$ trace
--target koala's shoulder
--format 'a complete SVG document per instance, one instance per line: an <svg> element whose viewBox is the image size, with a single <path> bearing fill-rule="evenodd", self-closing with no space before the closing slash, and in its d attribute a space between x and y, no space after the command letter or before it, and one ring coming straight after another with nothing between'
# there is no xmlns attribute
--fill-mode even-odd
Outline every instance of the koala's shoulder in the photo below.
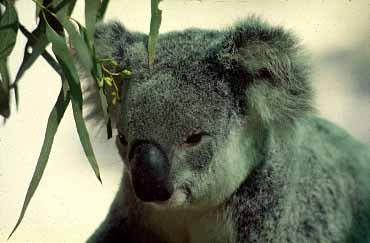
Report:
<svg viewBox="0 0 370 243"><path fill-rule="evenodd" d="M359 142L343 129L324 119L312 116L301 121L301 129L297 134L300 140L299 144L294 149L297 156L292 160L295 166L295 173L291 173L289 180L295 181L297 186L294 197L294 202L291 206L290 216L297 226L299 232L306 232L309 238L322 242L330 240L343 242L342 235L337 232L343 232L351 228L355 229L351 239L360 239L365 237L367 231L366 227L370 227L370 207L369 203L370 197L370 151L369 147ZM337 222L335 227L329 227L333 222ZM297 242L302 242L302 239L296 239ZM364 242L358 240L352 242Z"/></svg>
<svg viewBox="0 0 370 243"><path fill-rule="evenodd" d="M346 157L350 157L360 159L365 157L369 159L370 153L369 147L360 142L346 131L342 128L331 122L325 119L318 117L311 117L306 120L307 136L308 139L305 144L323 149L327 152L332 151L334 157L342 156Z"/></svg>

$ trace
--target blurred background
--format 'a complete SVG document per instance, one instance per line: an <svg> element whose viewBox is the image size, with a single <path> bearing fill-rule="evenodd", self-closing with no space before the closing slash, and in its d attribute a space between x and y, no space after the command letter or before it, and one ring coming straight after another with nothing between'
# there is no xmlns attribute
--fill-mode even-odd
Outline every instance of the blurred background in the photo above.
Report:
<svg viewBox="0 0 370 243"><path fill-rule="evenodd" d="M258 15L275 25L282 25L296 32L311 55L314 67L312 79L317 93L316 105L321 115L345 128L355 137L370 146L370 60L369 56L370 18L369 3L365 0L344 0L278 1L204 0L200 1L182 0L165 0L161 4L164 13L160 33L194 27L218 29L227 27L239 18L254 14ZM112 139L108 141L104 139L104 132L93 124L90 125L91 137L102 175L103 186L97 181L84 154L77 135L71 110L69 109L62 121L56 136L46 171L22 223L9 242L35 243L52 242L83 242L90 235L103 219L118 188L122 170L122 165ZM0 242L5 242L19 215L28 186L34 170L41 147L48 117L60 88L60 79L41 57L25 75L19 84L20 104L18 113L12 106L13 113L5 125L0 121ZM148 33L150 18L150 0L111 0L105 19L118 19L131 30ZM30 30L36 26L34 2L28 0L21 0L16 3L21 22ZM19 33L16 46L9 63L13 79L22 59L25 42L23 36ZM72 16L83 23L84 1L79 0Z"/></svg>

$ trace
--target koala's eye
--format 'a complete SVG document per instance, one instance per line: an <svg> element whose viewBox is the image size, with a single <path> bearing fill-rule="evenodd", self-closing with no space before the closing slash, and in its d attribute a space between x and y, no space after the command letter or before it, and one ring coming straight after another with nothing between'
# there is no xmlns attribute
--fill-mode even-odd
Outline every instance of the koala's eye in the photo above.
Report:
<svg viewBox="0 0 370 243"><path fill-rule="evenodd" d="M186 143L191 144L197 143L201 141L202 135L203 134L195 134L193 135L192 135L186 139Z"/></svg>
<svg viewBox="0 0 370 243"><path fill-rule="evenodd" d="M121 144L125 146L129 144L128 143L125 137L122 133L118 133L118 137Z"/></svg>
<svg viewBox="0 0 370 243"><path fill-rule="evenodd" d="M205 133L201 132L197 133L195 133L187 137L187 138L185 142L187 144L191 145L199 143L201 140L203 135L205 135Z"/></svg>

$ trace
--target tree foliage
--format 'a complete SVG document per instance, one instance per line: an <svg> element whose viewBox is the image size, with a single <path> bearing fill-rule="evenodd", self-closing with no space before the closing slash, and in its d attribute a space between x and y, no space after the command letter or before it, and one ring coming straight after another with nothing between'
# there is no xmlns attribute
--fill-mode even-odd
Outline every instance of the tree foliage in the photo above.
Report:
<svg viewBox="0 0 370 243"><path fill-rule="evenodd" d="M18 82L38 58L42 56L59 75L61 80L62 86L53 108L49 116L42 147L33 176L29 185L20 215L16 224L9 237L13 234L22 221L29 203L39 184L47 164L56 132L66 110L71 103L76 127L84 152L97 178L101 182L99 169L83 117L83 99L80 79L76 66L76 59L90 74L95 80L99 91L101 108L104 113L109 139L111 135L110 117L107 102L107 94L105 87L112 85L112 77L105 75L101 60L96 55L93 36L97 22L102 20L110 0L85 0L85 27L71 17L77 0L32 0L36 6L37 27L31 32L19 21L17 11L13 0L0 0L0 115L6 119L11 115L10 106L11 93L13 91L17 108L19 99L18 88ZM28 39L24 51L23 59L13 81L10 77L7 64L7 60L14 48L19 31ZM158 8L159 0L152 0L152 15L149 38L148 51L149 68L154 62L155 44L159 30L161 19L161 12ZM51 43L54 57L45 48ZM75 48L75 57L71 54L69 43Z"/></svg>

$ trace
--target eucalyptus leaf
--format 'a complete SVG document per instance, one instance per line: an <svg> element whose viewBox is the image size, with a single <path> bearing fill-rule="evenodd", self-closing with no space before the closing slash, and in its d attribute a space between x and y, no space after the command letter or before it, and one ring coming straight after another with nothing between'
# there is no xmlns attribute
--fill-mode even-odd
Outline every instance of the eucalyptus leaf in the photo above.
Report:
<svg viewBox="0 0 370 243"><path fill-rule="evenodd" d="M0 73L2 81L2 86L5 90L9 90L10 77L9 72L7 65L7 58L0 60Z"/></svg>
<svg viewBox="0 0 370 243"><path fill-rule="evenodd" d="M71 21L67 19L62 19L62 24L69 34L70 38L71 38L74 49L76 50L77 56L82 65L91 73L93 72L93 66L92 55L90 52L86 42L84 41L84 37L77 31Z"/></svg>
<svg viewBox="0 0 370 243"><path fill-rule="evenodd" d="M107 123L107 127L106 125L107 131L107 137L108 139L112 138L112 128L111 119L109 119Z"/></svg>
<svg viewBox="0 0 370 243"><path fill-rule="evenodd" d="M28 39L28 40L25 47L23 59L20 67L16 75L15 82L16 84L18 81L23 75L27 69L29 69L36 60L45 50L45 49L49 42L46 37L45 30L45 22L40 20L39 24L38 25L35 30L31 33L30 33L21 25L20 24L20 28L22 32Z"/></svg>
<svg viewBox="0 0 370 243"><path fill-rule="evenodd" d="M77 129L82 146L90 164L93 169L96 176L100 182L101 182L99 169L97 163L92 147L91 143L82 114L82 94L80 82L78 74L76 69L74 65L73 58L70 53L67 46L65 37L58 35L48 24L46 28L46 33L48 40L52 43L52 47L53 51L56 56L67 79L71 92L71 99L74 117Z"/></svg>
<svg viewBox="0 0 370 243"><path fill-rule="evenodd" d="M107 99L104 93L103 88L100 88L99 91L100 102L102 111L103 111L104 118L107 123L109 119L108 110L108 104Z"/></svg>
<svg viewBox="0 0 370 243"><path fill-rule="evenodd" d="M98 12L100 8L101 4L100 0L85 0L85 21L87 38L89 42L92 46L93 40L93 36L95 31L95 27L97 20Z"/></svg>
<svg viewBox="0 0 370 243"><path fill-rule="evenodd" d="M41 6L40 8L39 4L35 3L35 19L36 21L39 16L41 11Z"/></svg>
<svg viewBox="0 0 370 243"><path fill-rule="evenodd" d="M77 23L79 30L80 33L78 39L75 33L75 38L79 40L76 41L81 43L80 38L84 41L85 45L81 44L83 43L78 44L81 46L86 46L81 48L81 49L76 46L75 47L76 50L78 55L86 55L87 54L82 54L87 52L86 50L82 50L86 47L88 50L91 60L93 66L91 70L90 65L84 65L86 66L84 67L91 71L90 72L92 76L96 81L102 79L102 73L101 66L97 59L95 51L94 46L89 47L89 44L86 32L86 28L83 27L79 22L75 21ZM99 95L100 101L99 103L101 107L102 113L103 111L104 120L106 121L107 127L108 138L110 138L111 137L112 129L110 125L108 124L109 120L108 109L108 105L106 97L103 91L103 89L99 88ZM68 25L65 25L67 30L68 31ZM68 32L73 32L74 31L70 31ZM78 52L79 50L80 49L80 52Z"/></svg>
<svg viewBox="0 0 370 243"><path fill-rule="evenodd" d="M49 42L46 37L45 30L45 25L40 22L37 28L31 33L20 23L19 28L24 35L28 38L24 52L23 60L19 69L16 76L14 83L12 85L13 90L14 88L15 100L18 109L19 102L18 85L19 80L23 75L32 65L41 54L42 56L56 72L60 75L62 75L62 73L59 65L51 55L46 51L46 47Z"/></svg>
<svg viewBox="0 0 370 243"><path fill-rule="evenodd" d="M13 5L8 1L6 1L2 4L5 4L5 12L1 15L0 20L0 44L1 42L0 49L0 60L5 58L9 56L15 46L18 29L18 18L17 13Z"/></svg>
<svg viewBox="0 0 370 243"><path fill-rule="evenodd" d="M103 113L104 119L106 123L107 135L108 139L111 138L112 130L112 128L110 120L111 120L109 115L108 112L108 103L107 98L104 92L104 88L103 87L99 87L99 94L100 102L101 109ZM94 72L96 72L96 75L98 80L102 80L103 79L102 68L101 64L98 61L96 55L95 49L93 49L93 53L94 57L93 62L94 60L94 68L95 66Z"/></svg>
<svg viewBox="0 0 370 243"><path fill-rule="evenodd" d="M10 114L9 94L9 85L10 81L9 72L7 65L7 58L0 60L0 73L1 77L0 88L0 96L1 94L0 101L0 113L4 118L8 118Z"/></svg>
<svg viewBox="0 0 370 243"><path fill-rule="evenodd" d="M154 64L155 54L155 48L158 36L162 18L162 10L159 9L159 4L161 0L151 0L151 12L150 31L148 41L148 57L149 67L151 70L151 66Z"/></svg>
<svg viewBox="0 0 370 243"><path fill-rule="evenodd" d="M102 0L100 8L98 12L97 18L97 22L102 20L103 19L106 12L106 10L110 0Z"/></svg>
<svg viewBox="0 0 370 243"><path fill-rule="evenodd" d="M67 83L63 82L58 98L49 116L47 126L43 143L42 147L37 163L36 167L29 186L26 195L20 215L16 224L9 236L8 239L11 237L20 224L25 214L27 208L39 184L46 167L49 157L54 139L56 133L61 120L70 101L70 96L66 87Z"/></svg>
<svg viewBox="0 0 370 243"><path fill-rule="evenodd" d="M0 115L4 117L4 118L8 118L10 114L9 98L9 94L7 89L6 91L4 87L3 89L3 83L0 79Z"/></svg>
<svg viewBox="0 0 370 243"><path fill-rule="evenodd" d="M90 46L87 36L86 28L79 23L80 22L74 21L77 23L79 30L80 34L82 37L87 46L90 48Z"/></svg>
<svg viewBox="0 0 370 243"><path fill-rule="evenodd" d="M61 19L70 16L73 11L74 7L76 3L76 0L54 0L52 1L53 9L58 17Z"/></svg>
<svg viewBox="0 0 370 243"><path fill-rule="evenodd" d="M18 86L15 84L13 88L14 90L15 100L17 109L18 109L19 101L19 95Z"/></svg>

